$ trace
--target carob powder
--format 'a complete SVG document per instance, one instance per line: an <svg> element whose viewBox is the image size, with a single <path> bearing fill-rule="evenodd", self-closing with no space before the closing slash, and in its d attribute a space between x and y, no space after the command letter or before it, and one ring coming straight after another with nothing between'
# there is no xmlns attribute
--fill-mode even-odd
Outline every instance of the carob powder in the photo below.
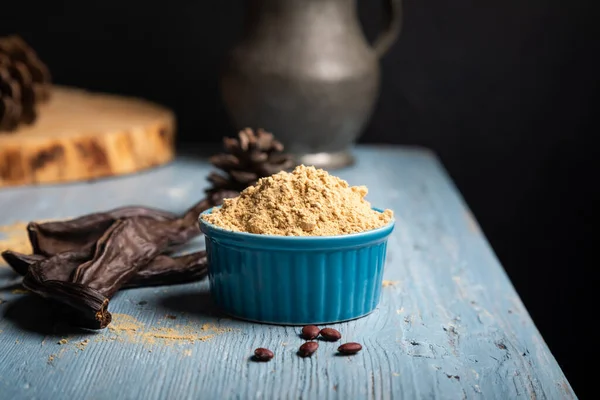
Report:
<svg viewBox="0 0 600 400"><path fill-rule="evenodd" d="M222 207L202 217L208 222L222 228L233 231L261 234L289 236L330 236L357 233L381 227L389 223L393 215L392 210L386 210L382 213L372 210L369 202L364 199L367 193L366 186L351 186L345 181L329 174L325 170L299 165L291 173L281 172L259 180L255 185L247 188L237 197L224 200Z"/></svg>

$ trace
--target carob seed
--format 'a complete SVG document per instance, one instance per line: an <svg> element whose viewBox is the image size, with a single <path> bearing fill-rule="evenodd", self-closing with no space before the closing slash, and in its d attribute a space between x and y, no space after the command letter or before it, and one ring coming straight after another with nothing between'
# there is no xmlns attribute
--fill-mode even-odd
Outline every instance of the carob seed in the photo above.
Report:
<svg viewBox="0 0 600 400"><path fill-rule="evenodd" d="M264 348L257 348L254 352L254 359L257 361L267 361L271 360L274 356L274 354L271 350Z"/></svg>
<svg viewBox="0 0 600 400"><path fill-rule="evenodd" d="M328 341L336 341L340 339L342 337L340 332L334 329L330 328L324 328L320 331L320 336L321 334L322 338Z"/></svg>
<svg viewBox="0 0 600 400"><path fill-rule="evenodd" d="M353 342L349 342L342 345L338 347L338 352L348 355L356 354L358 352L362 349L362 346L358 343Z"/></svg>
<svg viewBox="0 0 600 400"><path fill-rule="evenodd" d="M311 340L316 338L319 334L320 330L317 326L313 325L307 325L302 328L302 337L307 340Z"/></svg>
<svg viewBox="0 0 600 400"><path fill-rule="evenodd" d="M298 355L302 357L309 357L313 355L311 354L314 354L318 348L318 343L313 341L309 341L311 342L307 342L300 346L299 350L298 351Z"/></svg>

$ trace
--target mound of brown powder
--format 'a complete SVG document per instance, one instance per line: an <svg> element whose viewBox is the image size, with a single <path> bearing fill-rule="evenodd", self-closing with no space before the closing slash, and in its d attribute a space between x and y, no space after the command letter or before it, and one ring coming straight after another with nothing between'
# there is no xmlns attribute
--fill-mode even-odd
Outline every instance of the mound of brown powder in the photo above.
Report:
<svg viewBox="0 0 600 400"><path fill-rule="evenodd" d="M207 222L228 230L261 234L292 236L330 236L362 232L384 226L391 221L393 214L391 210L386 210L382 213L372 210L369 202L364 199L368 189L364 186L350 187L346 181L329 174L324 170L300 165L292 173L282 172L259 180L255 186L247 187L238 197L225 200L221 208L203 217Z"/></svg>

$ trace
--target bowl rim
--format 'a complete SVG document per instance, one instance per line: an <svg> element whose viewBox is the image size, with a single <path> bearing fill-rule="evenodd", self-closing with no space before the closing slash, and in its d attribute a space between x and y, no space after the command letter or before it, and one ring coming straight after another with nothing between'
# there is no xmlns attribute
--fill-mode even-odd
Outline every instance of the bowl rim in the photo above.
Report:
<svg viewBox="0 0 600 400"><path fill-rule="evenodd" d="M244 238L252 240L261 240L287 242L319 242L335 240L350 240L364 238L368 238L372 236L378 236L386 232L391 233L394 227L396 222L394 217L385 225L381 227L361 232L342 235L320 236L290 236L276 235L258 234L246 232L241 232L224 229L208 222L202 219L202 215L210 214L214 210L222 206L215 206L203 211L198 217L198 222L200 226L204 226L210 230L222 235L233 237ZM384 210L376 207L371 207L371 209L380 213L384 213Z"/></svg>

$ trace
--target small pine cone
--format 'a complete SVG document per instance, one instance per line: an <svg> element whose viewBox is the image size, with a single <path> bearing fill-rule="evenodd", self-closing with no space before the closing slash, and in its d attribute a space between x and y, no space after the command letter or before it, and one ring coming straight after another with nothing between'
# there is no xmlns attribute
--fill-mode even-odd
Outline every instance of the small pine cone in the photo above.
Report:
<svg viewBox="0 0 600 400"><path fill-rule="evenodd" d="M23 39L16 35L12 35L4 38L0 38L0 54L4 54L10 58L13 62L22 62L28 70L35 88L36 96L36 100L42 102L47 101L50 96L50 87L52 80L50 72L48 68L39 58L37 54Z"/></svg>
<svg viewBox="0 0 600 400"><path fill-rule="evenodd" d="M0 92L0 132L5 131L9 132L15 130L18 125L20 119L21 111L21 105L10 98L1 96Z"/></svg>
<svg viewBox="0 0 600 400"><path fill-rule="evenodd" d="M13 78L9 67L10 63L6 56L0 53L0 131L12 131L17 127L21 119L22 110L21 101L21 87L18 82Z"/></svg>
<svg viewBox="0 0 600 400"><path fill-rule="evenodd" d="M39 102L45 101L49 98L50 88L50 75L46 66L40 61L35 53L23 40L16 36L0 37L0 131L13 131L21 124L31 124L37 119L36 106Z"/></svg>
<svg viewBox="0 0 600 400"><path fill-rule="evenodd" d="M210 158L210 163L227 174L225 175L214 172L209 175L208 180L212 183L212 187L206 191L212 193L224 190L229 190L240 192L249 186L253 185L260 179L288 169L294 165L294 161L291 155L283 153L284 147L272 134L260 129L255 132L251 128L246 128L238 133L238 138L223 138L226 153L218 154Z"/></svg>

